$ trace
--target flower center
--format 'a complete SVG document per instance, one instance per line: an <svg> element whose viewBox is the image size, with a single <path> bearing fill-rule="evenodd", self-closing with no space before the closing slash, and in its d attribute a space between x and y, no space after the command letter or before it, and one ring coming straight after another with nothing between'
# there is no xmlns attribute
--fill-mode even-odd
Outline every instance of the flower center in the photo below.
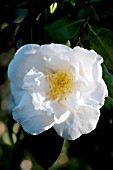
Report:
<svg viewBox="0 0 113 170"><path fill-rule="evenodd" d="M58 98L58 102L60 102L64 97L66 100L66 95L70 94L71 92L72 94L72 90L74 85L73 78L73 76L67 72L63 71L59 71L53 74L48 74L47 77L48 82L49 80L50 90L48 94L50 99L54 100Z"/></svg>

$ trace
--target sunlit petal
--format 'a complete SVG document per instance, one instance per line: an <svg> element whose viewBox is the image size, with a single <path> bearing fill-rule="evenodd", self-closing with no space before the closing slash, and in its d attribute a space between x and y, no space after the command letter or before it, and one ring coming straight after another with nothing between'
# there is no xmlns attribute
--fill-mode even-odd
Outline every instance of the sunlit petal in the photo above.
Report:
<svg viewBox="0 0 113 170"><path fill-rule="evenodd" d="M24 76L25 76L27 72L31 70L31 68L35 67L41 71L44 71L45 70L45 66L44 62L43 57L44 56L40 55L39 51L38 51L40 46L38 45L32 44L28 44L30 45L25 45L20 48L16 53L13 60L12 61L9 65L8 70L8 76L11 81L17 85L15 86L21 87L23 83Z"/></svg>
<svg viewBox="0 0 113 170"><path fill-rule="evenodd" d="M58 134L62 137L66 139L74 140L75 139L79 137L83 134L86 134L90 132L95 129L96 126L100 115L100 112L96 109L92 107L86 106L78 106L80 107L72 112L71 113L66 121L62 123L57 125L55 123L54 127Z"/></svg>
<svg viewBox="0 0 113 170"><path fill-rule="evenodd" d="M22 126L24 130L28 133L33 134L35 133L38 134L48 129L54 125L54 117L53 115L49 116L48 116L46 112L39 109L40 110L37 110L35 109L33 104L32 102L32 98L29 94L25 94L22 99L18 106L16 106L13 110L13 118L19 122Z"/></svg>
<svg viewBox="0 0 113 170"><path fill-rule="evenodd" d="M60 103L59 103L56 101L52 102L51 101L51 106L53 110L54 114L54 119L56 124L58 124L64 122L68 117L70 113L70 111L66 108L68 107L66 107Z"/></svg>

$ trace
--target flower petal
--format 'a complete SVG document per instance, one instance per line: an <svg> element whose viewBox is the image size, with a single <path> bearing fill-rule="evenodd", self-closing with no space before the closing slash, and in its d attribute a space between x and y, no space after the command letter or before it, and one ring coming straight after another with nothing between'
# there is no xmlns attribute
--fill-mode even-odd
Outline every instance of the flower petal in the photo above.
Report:
<svg viewBox="0 0 113 170"><path fill-rule="evenodd" d="M41 46L40 51L41 53L41 50L43 54L45 57L48 53L48 57L49 55L50 57L55 53L57 53L57 55L63 53L65 53L73 50L69 47L65 45L61 44L58 44L52 43L50 44L46 44Z"/></svg>
<svg viewBox="0 0 113 170"><path fill-rule="evenodd" d="M23 86L22 86L24 90L27 90L31 93L39 93L37 92L41 93L41 95L45 97L49 91L49 84L47 80L46 81L46 76L41 72L33 67L24 77L23 82Z"/></svg>
<svg viewBox="0 0 113 170"><path fill-rule="evenodd" d="M22 88L18 88L12 81L10 84L11 92L11 94L13 98L15 105L16 106L19 104L22 98L27 92L26 91L21 89Z"/></svg>
<svg viewBox="0 0 113 170"><path fill-rule="evenodd" d="M46 62L46 67L47 67L53 71L54 72L58 71L59 70L70 70L69 57L69 56L71 56L66 54L72 52L72 49L69 47L62 44L53 44L53 43L49 45L44 45L40 47L39 51L43 56L43 57Z"/></svg>
<svg viewBox="0 0 113 170"><path fill-rule="evenodd" d="M86 67L93 64L96 59L98 55L97 54L94 50L88 50L78 46L74 47L73 49L75 57L76 58L78 58L76 59L82 63L84 63L85 66L86 64ZM87 65L88 64L90 65Z"/></svg>
<svg viewBox="0 0 113 170"><path fill-rule="evenodd" d="M108 94L107 88L103 80L100 81L102 82L97 83L96 87L91 89L93 90L88 92L90 93L83 94L83 96L82 96L84 101L84 105L85 104L92 106L96 108L100 108L99 109L103 106L105 99L106 96L107 98Z"/></svg>
<svg viewBox="0 0 113 170"><path fill-rule="evenodd" d="M89 50L88 52L88 50L77 46L77 48L76 46L73 50L74 54L74 58L75 57L78 62L79 60L79 73L82 78L85 78L85 82L86 80L90 82L93 81L92 67L94 64L95 63L99 62L98 63L98 64L102 63L103 60L102 57L97 54L94 50ZM74 62L71 64L74 65Z"/></svg>
<svg viewBox="0 0 113 170"><path fill-rule="evenodd" d="M95 129L96 126L99 118L100 114L99 110L89 106L79 106L79 108L72 112L69 116L66 121L62 123L57 125L56 123L54 126L54 127L57 133L62 137L68 140L73 140L79 137L83 134L89 133L90 132Z"/></svg>
<svg viewBox="0 0 113 170"><path fill-rule="evenodd" d="M79 131L83 134L88 133L95 129L98 121L99 119L100 113L99 109L94 108L90 106L78 106L80 107L76 110L77 114L77 119Z"/></svg>
<svg viewBox="0 0 113 170"><path fill-rule="evenodd" d="M40 55L39 50L40 46L33 44L28 44L30 45L25 45L20 48L16 53L14 57L14 58L9 65L8 70L8 76L11 81L19 87L22 87L23 81L23 79L26 74L29 70L34 67L39 69L40 71L44 71L45 69L45 61L43 59L42 55Z"/></svg>
<svg viewBox="0 0 113 170"><path fill-rule="evenodd" d="M70 112L67 108L66 106L62 105L63 104L56 102L58 101L53 101L52 103L51 101L51 106L53 110L54 114L54 119L56 124L58 124L64 122L68 117L70 113Z"/></svg>
<svg viewBox="0 0 113 170"><path fill-rule="evenodd" d="M69 109L67 110L73 110L77 107L76 106L80 105L81 102L80 97L80 91L75 89L75 91L71 94L69 94L66 98L61 101L61 102L64 106L65 107Z"/></svg>
<svg viewBox="0 0 113 170"><path fill-rule="evenodd" d="M67 120L66 121L59 124L56 124L53 126L56 131L57 132L59 136L63 137L65 139L69 140L73 140L80 137L81 135L80 131L78 130L77 125L76 118L75 120L74 114L71 113Z"/></svg>
<svg viewBox="0 0 113 170"><path fill-rule="evenodd" d="M102 57L99 55L98 54L96 60L92 66L92 72L94 80L95 81L100 81L101 78L102 80L102 69L101 64L103 61Z"/></svg>
<svg viewBox="0 0 113 170"><path fill-rule="evenodd" d="M23 82L23 79L26 73L34 67L38 69L42 72L46 71L50 68L45 66L47 65L49 61L55 63L59 57L60 54L62 56L61 53L66 53L67 51L71 51L72 49L64 45L60 44L54 44L44 45L40 46L35 44L29 44L21 47L16 53L14 57L14 58L9 65L8 70L8 75L9 79L19 87L21 87ZM63 60L61 65L65 66L65 64L63 64L64 59L62 59L60 60ZM67 60L67 58L65 57L66 58L65 60ZM68 61L64 61L66 62ZM64 58L64 55L63 57ZM52 59L54 60L51 60ZM59 63L60 65L60 62Z"/></svg>
<svg viewBox="0 0 113 170"><path fill-rule="evenodd" d="M47 114L45 111L37 110L35 109L33 104L32 102L32 98L29 94L25 94L17 107L14 108L12 114L13 114L13 118L22 125L23 129L28 133L33 134L38 134L50 128L54 125L54 117L53 115L49 116Z"/></svg>

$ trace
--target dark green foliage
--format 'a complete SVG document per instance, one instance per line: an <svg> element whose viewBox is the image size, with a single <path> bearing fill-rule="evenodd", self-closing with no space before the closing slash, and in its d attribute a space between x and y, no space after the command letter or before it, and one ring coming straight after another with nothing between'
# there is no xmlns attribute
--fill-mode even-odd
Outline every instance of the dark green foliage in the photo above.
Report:
<svg viewBox="0 0 113 170"><path fill-rule="evenodd" d="M93 27L89 26L90 31L89 32L89 37L90 47L95 50L101 55L103 56L105 63L109 69L113 72L113 50L112 46L113 42L113 31L110 30L106 28L100 27Z"/></svg>
<svg viewBox="0 0 113 170"><path fill-rule="evenodd" d="M58 20L51 24L46 25L44 28L46 30L47 34L51 39L53 41L59 43L65 43L69 40L71 40L71 39L79 36L80 30L83 25L85 20L84 19L78 20L74 21L76 20L72 20L68 18L62 18Z"/></svg>
<svg viewBox="0 0 113 170"><path fill-rule="evenodd" d="M13 154L12 159L11 166L10 164L10 169L19 169L19 164L20 166L21 161L24 156L25 151L29 152L33 157L35 162L37 162L45 169L46 169L51 166L55 162L61 151L64 139L57 135L57 134L53 128L49 129L49 130L42 133L38 135L31 135L24 132L24 139L18 143L16 149ZM17 159L16 155L17 156L18 154L18 159Z"/></svg>
<svg viewBox="0 0 113 170"><path fill-rule="evenodd" d="M26 149L34 156L35 160L39 162L42 166L42 167L46 169L51 166L55 162L61 151L64 139L59 136L58 135L53 128L52 128L47 131L46 131L41 134L34 136L27 134L25 134L25 137L23 143L22 143L25 149Z"/></svg>

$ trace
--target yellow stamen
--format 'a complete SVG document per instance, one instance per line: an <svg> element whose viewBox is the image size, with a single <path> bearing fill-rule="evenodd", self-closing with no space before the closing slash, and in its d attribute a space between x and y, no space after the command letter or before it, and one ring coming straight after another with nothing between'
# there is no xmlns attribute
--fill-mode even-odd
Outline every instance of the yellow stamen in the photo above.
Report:
<svg viewBox="0 0 113 170"><path fill-rule="evenodd" d="M54 100L58 98L58 102L60 102L63 98L66 99L66 95L70 94L70 92L71 94L74 86L73 78L72 74L68 74L70 73L63 71L59 71L53 74L48 74L47 77L48 82L49 80L50 90L48 94L50 99Z"/></svg>

